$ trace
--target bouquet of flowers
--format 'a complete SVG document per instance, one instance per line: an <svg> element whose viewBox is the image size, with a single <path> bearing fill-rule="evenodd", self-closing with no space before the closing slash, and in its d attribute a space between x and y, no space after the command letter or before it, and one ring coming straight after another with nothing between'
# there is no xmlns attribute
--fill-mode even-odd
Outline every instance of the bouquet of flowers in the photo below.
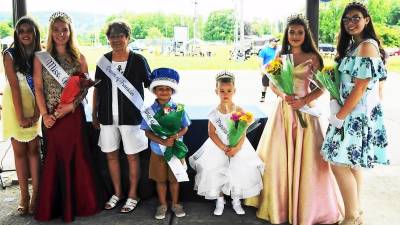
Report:
<svg viewBox="0 0 400 225"><path fill-rule="evenodd" d="M287 59L283 62L281 58L277 57L266 66L266 73L269 78L273 83L275 87L276 87L282 92L287 95L294 95L294 68L293 64L291 60L289 60L290 57L286 57ZM303 128L307 128L307 125L301 114L298 110L295 110L296 113L299 119L300 123ZM284 56L288 56L286 55L281 55Z"/></svg>
<svg viewBox="0 0 400 225"><path fill-rule="evenodd" d="M337 70L337 66L336 65L334 66L324 66L322 70L317 72L315 75L316 78L322 86L326 89L327 89L333 99L337 100L337 101L340 106L343 106L343 103L340 98L340 94L339 90L340 84L340 79L339 74ZM343 141L344 137L344 131L343 126L342 128L340 128L341 138Z"/></svg>
<svg viewBox="0 0 400 225"><path fill-rule="evenodd" d="M246 130L252 122L253 120L253 115L249 112L245 112L247 113L237 111L232 113L230 118L228 121L228 138L229 146L232 147L236 146L240 140L243 135L245 134Z"/></svg>
<svg viewBox="0 0 400 225"><path fill-rule="evenodd" d="M82 73L78 73L71 75L66 84L61 94L60 100L60 104L68 104L73 102L79 95L83 90L90 87L95 85L95 82L86 76L86 74Z"/></svg>
<svg viewBox="0 0 400 225"><path fill-rule="evenodd" d="M322 70L317 72L315 75L316 78L323 87L328 90L331 96L338 101L338 103L342 106L343 104L340 98L339 88L340 80L339 74L337 71L337 67L335 66L324 66Z"/></svg>
<svg viewBox="0 0 400 225"><path fill-rule="evenodd" d="M159 111L155 113L154 117L160 125L151 125L152 131L157 135L161 137L169 137L175 135L181 128L181 122L184 115L184 105L180 104L174 106L169 103L165 103ZM187 146L180 140L175 140L174 145L170 147L167 147L164 153L164 157L166 161L170 161L171 158L175 155L179 160L185 157L188 151Z"/></svg>

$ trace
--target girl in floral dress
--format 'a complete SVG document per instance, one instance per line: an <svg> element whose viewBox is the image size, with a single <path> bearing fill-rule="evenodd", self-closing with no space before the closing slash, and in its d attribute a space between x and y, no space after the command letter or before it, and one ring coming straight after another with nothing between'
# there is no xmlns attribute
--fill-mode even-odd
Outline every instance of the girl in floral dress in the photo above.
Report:
<svg viewBox="0 0 400 225"><path fill-rule="evenodd" d="M365 6L359 3L350 3L345 9L341 19L341 28L339 36L337 61L339 65L338 69L341 81L340 88L341 101L345 103L342 107L333 100L331 104L331 115L329 119L330 124L322 148L323 157L333 164L332 168L338 183L343 197L345 208L345 218L341 225L355 225L362 224L362 213L359 200L362 181L362 173L361 168L373 168L375 163L390 164L386 154L387 139L383 121L383 113L379 98L379 79L386 77L386 71L384 65L384 53L373 27L371 18Z"/></svg>

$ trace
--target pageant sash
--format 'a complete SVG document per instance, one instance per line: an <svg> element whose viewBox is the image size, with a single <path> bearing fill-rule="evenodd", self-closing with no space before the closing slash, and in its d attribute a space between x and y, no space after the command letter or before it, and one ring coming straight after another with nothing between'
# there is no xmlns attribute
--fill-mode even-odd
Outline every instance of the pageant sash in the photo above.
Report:
<svg viewBox="0 0 400 225"><path fill-rule="evenodd" d="M167 162L173 173L178 182L190 181L189 180L188 175L187 175L185 166L182 163L175 155L171 158L171 160ZM149 126L151 129L151 125L155 125L159 126L159 124L157 120L153 117L155 113L154 112L151 107L149 107L141 111L142 116L143 118ZM165 146L159 144L159 146L163 154L165 152L166 148ZM165 138L167 137L163 137L161 138Z"/></svg>
<svg viewBox="0 0 400 225"><path fill-rule="evenodd" d="M41 63L55 79L62 87L66 87L65 86L69 78L69 76L64 70L51 55L47 52L36 52L35 54L38 58Z"/></svg>
<svg viewBox="0 0 400 225"><path fill-rule="evenodd" d="M226 122L219 117L218 117L216 112L214 111L212 111L209 115L209 119L217 131L223 135L225 140L228 140L228 130ZM195 161L201 157L205 150L204 148L200 148L199 150L194 153L191 157L194 161Z"/></svg>
<svg viewBox="0 0 400 225"><path fill-rule="evenodd" d="M102 56L98 62L97 65L117 86L118 89L134 104L136 108L142 111L144 107L144 103L142 98L140 94L136 89L117 69L105 56Z"/></svg>
<svg viewBox="0 0 400 225"><path fill-rule="evenodd" d="M226 140L228 135L228 130L226 122L221 119L221 118L217 116L217 114L213 112L214 113L210 113L209 118L211 122L218 131L223 134L226 135Z"/></svg>

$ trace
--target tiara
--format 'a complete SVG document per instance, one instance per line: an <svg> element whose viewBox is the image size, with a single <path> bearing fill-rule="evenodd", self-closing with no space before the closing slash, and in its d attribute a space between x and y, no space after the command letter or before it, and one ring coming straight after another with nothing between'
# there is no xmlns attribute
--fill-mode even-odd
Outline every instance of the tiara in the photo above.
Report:
<svg viewBox="0 0 400 225"><path fill-rule="evenodd" d="M217 81L224 78L228 78L233 80L233 81L235 80L235 76L234 74L230 72L225 70L226 71L223 71L219 73L216 75L216 79Z"/></svg>
<svg viewBox="0 0 400 225"><path fill-rule="evenodd" d="M53 13L49 19L49 22L52 23L58 18L62 18L66 20L68 23L72 23L72 21L70 17L65 13L60 11Z"/></svg>
<svg viewBox="0 0 400 225"><path fill-rule="evenodd" d="M367 11L368 11L366 7L362 2L354 1L350 3L346 6L346 8L353 7L359 7L365 9Z"/></svg>
<svg viewBox="0 0 400 225"><path fill-rule="evenodd" d="M287 20L287 25L291 24L295 21L303 21L307 27L308 25L309 27L309 22L307 18L302 14L293 14L289 16Z"/></svg>

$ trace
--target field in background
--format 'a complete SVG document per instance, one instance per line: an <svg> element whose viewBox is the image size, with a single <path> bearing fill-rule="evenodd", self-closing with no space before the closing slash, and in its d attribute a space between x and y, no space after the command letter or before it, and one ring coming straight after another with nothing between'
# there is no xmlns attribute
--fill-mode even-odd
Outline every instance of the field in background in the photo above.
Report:
<svg viewBox="0 0 400 225"><path fill-rule="evenodd" d="M210 57L204 56L205 57L195 56L179 56L167 55L161 54L156 51L152 53L145 51L141 53L145 56L149 64L151 69L162 67L169 67L174 68L178 70L226 70L256 70L259 68L258 63L258 59L255 55L243 62L233 61L235 60L229 60L229 50L232 48L229 46L209 46L207 49L213 53ZM110 48L104 47L95 48L93 47L82 47L81 49L83 53L86 57L88 61L89 66L89 70L93 71L95 68L95 64L101 55L110 50Z"/></svg>
<svg viewBox="0 0 400 225"><path fill-rule="evenodd" d="M146 52L146 51L142 53L147 59L151 69L162 67L170 67L179 70L252 70L259 70L258 59L255 55L243 62L233 60L229 60L229 51L232 46L222 45L217 46L209 46L208 48L212 53L212 57L186 56L173 56L163 55L156 52L152 53ZM89 71L94 71L96 63L100 56L111 50L109 47L87 47L85 46L80 48L83 53L86 57L89 67ZM394 57L390 57L387 63L388 71L395 72L400 72L400 56L396 56ZM2 55L0 59L1 64L0 69L0 74L4 74ZM329 64L332 62L332 58L324 58L325 64Z"/></svg>

